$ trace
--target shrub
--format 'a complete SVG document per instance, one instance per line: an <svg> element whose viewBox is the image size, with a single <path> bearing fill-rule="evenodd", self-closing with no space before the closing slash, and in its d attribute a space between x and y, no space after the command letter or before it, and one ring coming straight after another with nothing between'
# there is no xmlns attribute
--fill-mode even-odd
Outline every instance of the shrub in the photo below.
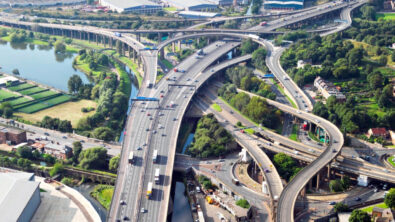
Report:
<svg viewBox="0 0 395 222"><path fill-rule="evenodd" d="M248 201L244 199L239 199L241 200L236 201L236 205L237 205L243 208L247 209L251 206L250 205Z"/></svg>

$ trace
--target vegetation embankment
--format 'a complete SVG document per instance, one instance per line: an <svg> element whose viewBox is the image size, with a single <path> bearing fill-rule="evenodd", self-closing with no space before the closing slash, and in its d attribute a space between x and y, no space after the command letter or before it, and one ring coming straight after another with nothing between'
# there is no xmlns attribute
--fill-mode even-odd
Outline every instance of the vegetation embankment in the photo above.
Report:
<svg viewBox="0 0 395 222"><path fill-rule="evenodd" d="M93 191L91 191L90 195L100 202L100 204L106 208L108 210L110 207L112 198L114 191L114 186L106 185L96 185Z"/></svg>
<svg viewBox="0 0 395 222"><path fill-rule="evenodd" d="M279 153L274 155L273 162L280 176L287 181L290 181L302 168L298 166L297 162L289 156L283 153Z"/></svg>
<svg viewBox="0 0 395 222"><path fill-rule="evenodd" d="M393 30L395 30L395 22L381 19L374 21L375 17L374 7L368 5L362 7L354 20L351 28L341 33L330 35L322 38L317 35L308 40L302 40L290 47L281 58L282 65L299 86L312 83L317 76L321 77L332 82L346 97L346 102L337 102L335 97L329 97L325 103L317 102L314 107L313 113L328 119L335 124L342 130L349 133L360 134L361 139L368 139L363 135L369 128L378 127L385 127L389 129L395 129L395 104L392 97L392 87L390 83L395 76L395 71L391 68L395 63L395 51L388 48L393 42ZM310 61L316 66L306 65L302 68L295 68L298 60ZM371 137L371 141L384 143L384 139ZM319 94L315 99L322 99Z"/></svg>
<svg viewBox="0 0 395 222"><path fill-rule="evenodd" d="M217 157L222 156L232 151L237 147L230 133L225 130L218 122L218 121L213 114L209 114L202 117L198 122L193 142L189 148L187 153L195 157L207 158L208 157Z"/></svg>

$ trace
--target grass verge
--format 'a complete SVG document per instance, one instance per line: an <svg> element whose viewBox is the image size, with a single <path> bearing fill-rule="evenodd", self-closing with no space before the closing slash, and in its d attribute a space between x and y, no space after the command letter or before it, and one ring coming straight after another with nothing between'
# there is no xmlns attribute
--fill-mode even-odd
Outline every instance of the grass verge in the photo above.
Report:
<svg viewBox="0 0 395 222"><path fill-rule="evenodd" d="M99 201L101 205L105 207L107 209L109 209L111 202L112 197L114 192L114 187L109 185L96 185L94 189L90 194L90 195L98 201Z"/></svg>
<svg viewBox="0 0 395 222"><path fill-rule="evenodd" d="M374 205L364 208L361 209L361 210L368 213L371 213L374 207L383 208L388 208L388 207L385 203L382 203Z"/></svg>
<svg viewBox="0 0 395 222"><path fill-rule="evenodd" d="M218 112L222 112L222 108L217 104L215 103L211 105L212 108Z"/></svg>
<svg viewBox="0 0 395 222"><path fill-rule="evenodd" d="M272 78L271 80L273 83L278 89L287 99L290 103L291 103L292 107L297 108L297 106L293 100L287 95L282 87Z"/></svg>
<svg viewBox="0 0 395 222"><path fill-rule="evenodd" d="M391 156L390 155L387 159L388 162L394 167L395 167L395 160L394 162L395 158L395 157Z"/></svg>
<svg viewBox="0 0 395 222"><path fill-rule="evenodd" d="M298 129L299 131L298 125L294 124L293 126L291 135L288 137L292 140L297 141L299 142L298 135Z"/></svg>

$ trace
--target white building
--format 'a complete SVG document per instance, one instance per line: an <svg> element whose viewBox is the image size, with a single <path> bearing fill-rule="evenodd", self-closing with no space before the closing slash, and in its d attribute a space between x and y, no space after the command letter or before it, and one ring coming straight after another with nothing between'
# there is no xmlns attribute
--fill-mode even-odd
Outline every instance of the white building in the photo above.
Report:
<svg viewBox="0 0 395 222"><path fill-rule="evenodd" d="M339 92L337 88L330 82L326 81L320 77L318 76L314 81L314 85L321 93L325 99L327 99L331 96L335 96L337 100L341 101L345 101L346 99L345 95L343 93Z"/></svg>
<svg viewBox="0 0 395 222"><path fill-rule="evenodd" d="M162 10L162 6L152 1L144 0L101 0L99 1L100 5L108 7L108 8L119 13L123 12L142 13L148 14L155 13L158 11Z"/></svg>
<svg viewBox="0 0 395 222"><path fill-rule="evenodd" d="M218 8L218 5L215 3L208 0L164 0L162 1L166 6L170 6L175 7L182 10L191 11L210 11Z"/></svg>

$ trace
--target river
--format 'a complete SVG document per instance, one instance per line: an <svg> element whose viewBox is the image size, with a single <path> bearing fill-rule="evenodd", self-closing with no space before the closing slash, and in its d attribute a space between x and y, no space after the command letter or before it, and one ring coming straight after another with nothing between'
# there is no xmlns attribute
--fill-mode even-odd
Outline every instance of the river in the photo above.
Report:
<svg viewBox="0 0 395 222"><path fill-rule="evenodd" d="M65 91L68 91L67 83L70 77L74 74L79 75L84 83L89 83L87 76L83 73L73 68L72 63L77 54L73 53L56 54L53 47L47 46L22 43L12 44L8 42L0 41L0 63L1 71L11 74L13 69L18 69L21 77Z"/></svg>

